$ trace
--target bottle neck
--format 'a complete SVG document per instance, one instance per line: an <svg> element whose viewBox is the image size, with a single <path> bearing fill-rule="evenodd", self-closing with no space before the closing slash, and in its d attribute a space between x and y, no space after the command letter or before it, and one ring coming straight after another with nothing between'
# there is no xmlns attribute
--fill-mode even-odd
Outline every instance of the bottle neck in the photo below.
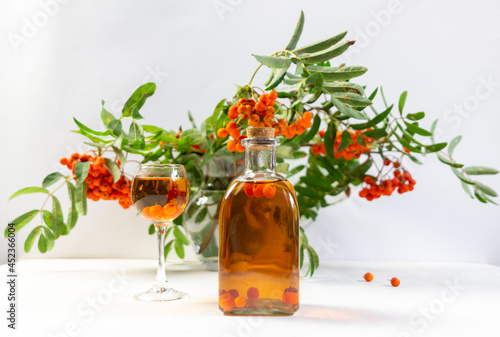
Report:
<svg viewBox="0 0 500 337"><path fill-rule="evenodd" d="M261 172L276 173L276 148L279 144L279 140L272 138L247 138L242 141L242 145L246 147L245 162L246 160L246 172Z"/></svg>

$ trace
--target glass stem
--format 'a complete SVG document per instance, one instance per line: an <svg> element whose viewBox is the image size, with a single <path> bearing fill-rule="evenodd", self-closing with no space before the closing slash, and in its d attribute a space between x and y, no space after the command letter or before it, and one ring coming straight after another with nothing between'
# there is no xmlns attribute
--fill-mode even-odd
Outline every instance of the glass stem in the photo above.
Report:
<svg viewBox="0 0 500 337"><path fill-rule="evenodd" d="M156 225L155 228L158 240L158 252L159 256L157 273L154 286L161 288L166 288L167 286L164 251L166 235L167 225Z"/></svg>

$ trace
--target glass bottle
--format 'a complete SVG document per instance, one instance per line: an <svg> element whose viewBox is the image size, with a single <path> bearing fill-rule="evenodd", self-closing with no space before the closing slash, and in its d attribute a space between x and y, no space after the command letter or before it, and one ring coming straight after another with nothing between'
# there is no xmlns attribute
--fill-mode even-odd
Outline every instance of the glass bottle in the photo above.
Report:
<svg viewBox="0 0 500 337"><path fill-rule="evenodd" d="M237 178L229 185L221 203L219 223L219 309L226 315L291 315L298 310L299 288L299 216L297 200L293 186L282 176L276 172L276 148L279 144L279 140L274 138L274 128L247 128L247 138L241 142L246 148L246 169L243 175Z"/></svg>

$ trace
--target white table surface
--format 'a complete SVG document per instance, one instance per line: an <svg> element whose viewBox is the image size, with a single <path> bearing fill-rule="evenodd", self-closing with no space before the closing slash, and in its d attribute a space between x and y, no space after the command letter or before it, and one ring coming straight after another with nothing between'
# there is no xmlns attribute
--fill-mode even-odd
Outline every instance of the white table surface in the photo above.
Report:
<svg viewBox="0 0 500 337"><path fill-rule="evenodd" d="M2 336L166 336L236 336L240 337L261 336L345 336L369 337L386 336L390 337L433 336L500 336L500 267L482 264L374 262L324 262L315 277L301 279L300 298L300 310L292 317L226 317L217 308L217 273L204 270L199 264L183 268L173 264L167 267L168 277L172 286L191 295L190 299L164 303L142 303L134 300L133 295L148 288L154 277L156 264L154 260L37 260L18 260L18 329L14 332L6 328L6 320L2 317ZM376 276L373 282L367 283L361 278L368 270ZM402 281L398 288L390 287L388 279L394 276ZM3 313L7 307L6 297L2 293ZM7 293L6 282L2 282L3 293ZM0 270L6 275L6 265L1 265Z"/></svg>

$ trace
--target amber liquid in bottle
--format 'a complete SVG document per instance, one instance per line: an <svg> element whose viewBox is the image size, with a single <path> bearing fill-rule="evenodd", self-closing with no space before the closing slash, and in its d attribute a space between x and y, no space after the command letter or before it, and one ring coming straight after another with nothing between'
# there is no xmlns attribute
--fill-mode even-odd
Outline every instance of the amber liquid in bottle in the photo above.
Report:
<svg viewBox="0 0 500 337"><path fill-rule="evenodd" d="M299 288L299 216L297 202L293 187L286 179L275 172L275 163L274 150L278 142L273 139L253 139L247 140L247 172L231 183L227 190L221 205L219 227L220 231L219 264L219 308L227 315L290 315L298 310Z"/></svg>

